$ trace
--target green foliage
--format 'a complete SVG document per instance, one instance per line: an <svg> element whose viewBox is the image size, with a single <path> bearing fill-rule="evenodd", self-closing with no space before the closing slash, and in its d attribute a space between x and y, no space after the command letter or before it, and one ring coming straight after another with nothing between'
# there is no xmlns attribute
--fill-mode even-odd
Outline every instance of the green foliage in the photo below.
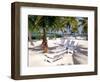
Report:
<svg viewBox="0 0 100 82"><path fill-rule="evenodd" d="M72 32L77 32L78 24L80 20L82 27L83 25L84 32L87 32L88 30L88 21L86 20L89 20L85 17L81 17L81 19L78 19L78 17L65 17L61 16L63 17L59 16L41 16L29 15L28 18L28 27L29 31L33 32L34 33L41 33L39 34L43 33L43 29L44 29L46 33L55 32L55 33L59 31L63 31L62 32L66 31L66 27L68 27L68 26L72 28ZM53 34L57 37L59 35Z"/></svg>
<svg viewBox="0 0 100 82"><path fill-rule="evenodd" d="M29 31L34 32L40 32L40 28L41 29L38 24L38 22L39 22L41 17L40 16L36 16L30 15L28 17L28 27Z"/></svg>
<svg viewBox="0 0 100 82"><path fill-rule="evenodd" d="M88 18L86 17L84 17L78 21L82 22L81 23L81 24L83 27L84 32L86 32L87 34L88 30Z"/></svg>
<svg viewBox="0 0 100 82"><path fill-rule="evenodd" d="M78 25L78 21L76 17L65 17L65 21L66 25L67 26L71 27L73 32L76 32L77 30Z"/></svg>

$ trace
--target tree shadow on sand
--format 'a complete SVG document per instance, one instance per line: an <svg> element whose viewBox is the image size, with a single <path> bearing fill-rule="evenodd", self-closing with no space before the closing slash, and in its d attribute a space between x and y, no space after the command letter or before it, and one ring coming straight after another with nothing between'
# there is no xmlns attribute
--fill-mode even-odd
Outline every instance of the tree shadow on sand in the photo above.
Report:
<svg viewBox="0 0 100 82"><path fill-rule="evenodd" d="M76 51L73 56L73 60L74 64L87 64L88 60L88 48L84 47L81 45L79 45L76 50Z"/></svg>
<svg viewBox="0 0 100 82"><path fill-rule="evenodd" d="M42 51L43 50L41 46L41 45L37 46L33 47L35 48L28 48L29 50L34 51ZM56 49L58 47L56 46L52 47L48 47L49 52L48 53L52 50Z"/></svg>
<svg viewBox="0 0 100 82"><path fill-rule="evenodd" d="M82 53L82 55L86 55L87 57L88 53L88 48L84 47L81 45L78 46L76 51L81 55Z"/></svg>

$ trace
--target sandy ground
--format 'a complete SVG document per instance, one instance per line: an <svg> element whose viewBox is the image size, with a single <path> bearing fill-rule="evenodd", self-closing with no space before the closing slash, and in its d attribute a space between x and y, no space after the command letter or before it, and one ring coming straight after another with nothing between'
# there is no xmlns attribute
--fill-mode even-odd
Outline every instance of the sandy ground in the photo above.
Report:
<svg viewBox="0 0 100 82"><path fill-rule="evenodd" d="M34 45L35 46L30 45L30 42L29 45L29 52L28 56L29 54L28 64L30 67L35 66L55 66L68 65L83 64L87 64L88 62L87 63L88 59L87 51L88 49L87 50L88 46L88 41L84 40L78 40L78 45L76 51L75 50L74 54L69 53L65 51L58 52L59 50L57 49L61 49L60 50L64 48L55 44L56 42L57 44L60 40L61 39L57 39L55 40L48 40L49 52L48 53L42 53L43 51L41 49L40 44L42 43L41 39L40 41L33 41ZM53 53L49 51L51 51L54 50L52 51L54 51ZM61 53L60 57L59 54L59 53ZM54 56L58 56L59 57L54 57Z"/></svg>

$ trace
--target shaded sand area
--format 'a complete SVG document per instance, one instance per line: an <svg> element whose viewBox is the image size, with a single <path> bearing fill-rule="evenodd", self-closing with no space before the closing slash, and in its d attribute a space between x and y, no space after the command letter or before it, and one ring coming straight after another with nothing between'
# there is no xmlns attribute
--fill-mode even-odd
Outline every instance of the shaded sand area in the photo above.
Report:
<svg viewBox="0 0 100 82"><path fill-rule="evenodd" d="M43 52L40 46L42 42L41 40L39 41L33 41L34 45L35 46L31 46L29 42L29 46L28 51L29 49L28 56L28 66L32 67L33 66L54 66L69 65L83 64L87 64L88 62L88 53L87 55L88 51L87 53L88 49L87 50L88 46L88 41L84 40L78 40L78 43L76 51L75 50L74 54L69 53L65 51L61 50L64 48L63 47L59 45L54 44L60 41L59 40L58 38L55 40L48 40L48 42L49 52L47 53L43 53ZM55 55L56 55L53 60L52 56ZM61 51L59 53L58 49L60 49ZM50 52L54 50L56 52ZM49 58L48 56L49 54Z"/></svg>

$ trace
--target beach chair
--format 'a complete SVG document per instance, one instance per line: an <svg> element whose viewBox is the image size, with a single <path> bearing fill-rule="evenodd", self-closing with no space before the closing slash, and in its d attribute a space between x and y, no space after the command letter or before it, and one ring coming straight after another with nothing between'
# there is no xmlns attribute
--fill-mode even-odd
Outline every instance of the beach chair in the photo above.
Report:
<svg viewBox="0 0 100 82"><path fill-rule="evenodd" d="M44 55L45 57L44 61L51 63L56 62L58 60L62 59L64 55L65 52L66 54L66 50L64 50L64 51L52 54L46 54Z"/></svg>
<svg viewBox="0 0 100 82"><path fill-rule="evenodd" d="M66 51L70 45L72 40L71 39L67 39L67 40L64 45L64 48L66 48Z"/></svg>
<svg viewBox="0 0 100 82"><path fill-rule="evenodd" d="M57 45L64 47L69 46L71 39L68 39L62 38L60 41L55 43Z"/></svg>
<svg viewBox="0 0 100 82"><path fill-rule="evenodd" d="M60 46L53 50L50 51L54 54L46 54L45 57L45 61L50 62L48 63L52 63L58 60L62 59L65 53L68 53L73 55L73 54L75 51L77 47L78 41L76 40L70 39L68 39L63 42L63 47Z"/></svg>
<svg viewBox="0 0 100 82"><path fill-rule="evenodd" d="M71 40L69 39L65 39L67 40L63 40L65 41L60 44L55 43L57 44L55 45L59 45L54 49L50 51L53 53L57 53L61 52L65 50L68 50L66 49L70 46Z"/></svg>
<svg viewBox="0 0 100 82"><path fill-rule="evenodd" d="M66 39L65 38L61 38L61 39L55 42L55 44L60 46L64 46Z"/></svg>
<svg viewBox="0 0 100 82"><path fill-rule="evenodd" d="M72 40L69 39L67 40L66 41L63 45L63 47L60 46L53 50L50 51L54 54L46 54L45 57L45 61L50 62L48 63L52 63L63 58L64 54L68 52L68 51L69 50L65 48L67 47L67 48L69 47L71 42L70 41Z"/></svg>
<svg viewBox="0 0 100 82"><path fill-rule="evenodd" d="M72 54L76 51L78 43L78 40L72 40L69 46L68 47L68 53L71 53Z"/></svg>

